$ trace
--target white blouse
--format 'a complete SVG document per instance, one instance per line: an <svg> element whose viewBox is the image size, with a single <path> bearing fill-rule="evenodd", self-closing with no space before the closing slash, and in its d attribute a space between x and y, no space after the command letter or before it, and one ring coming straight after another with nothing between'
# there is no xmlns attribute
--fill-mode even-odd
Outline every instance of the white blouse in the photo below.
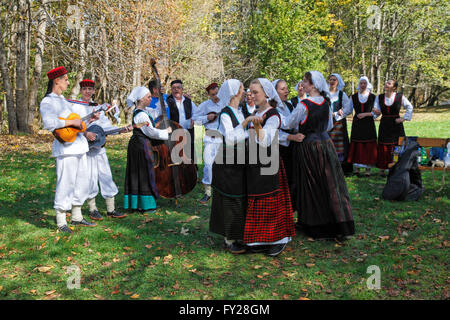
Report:
<svg viewBox="0 0 450 320"><path fill-rule="evenodd" d="M202 124L200 125L204 125L205 129L210 130L216 130L218 126L218 116L214 121L210 122L207 118L209 112L214 112L218 114L221 112L222 108L220 104L219 103L215 103L210 99L208 99L200 104L195 110L194 115L193 113L192 119L196 122Z"/></svg>
<svg viewBox="0 0 450 320"><path fill-rule="evenodd" d="M344 113L344 115L350 110L350 111L349 115L352 112L350 108L351 99L347 96L345 92L343 92L342 99L342 109ZM339 100L339 91L332 93L330 93L330 98L331 104ZM339 116L338 113L339 112L334 112L333 115L337 121L338 121L344 118L344 116ZM330 105L330 109L332 106L333 105Z"/></svg>
<svg viewBox="0 0 450 320"><path fill-rule="evenodd" d="M342 118L347 117L347 116L352 114L354 109L353 100L351 97L350 100L348 108L343 110L344 114L343 114ZM361 104L362 104L366 103L370 94L370 91L367 92L363 94L359 92L358 93L358 99Z"/></svg>
<svg viewBox="0 0 450 320"><path fill-rule="evenodd" d="M299 124L303 122L307 117L307 110L304 104L302 103L298 103L297 107L295 108L289 118L288 118L286 122L286 126L289 130L290 129L298 128ZM314 97L307 97L309 98L303 100L309 100L315 103L320 105L324 102L324 98L321 96L318 96ZM333 114L331 110L331 108L329 108L329 117L328 122L327 131L331 130L333 127Z"/></svg>
<svg viewBox="0 0 450 320"><path fill-rule="evenodd" d="M144 110L144 112L140 112L136 115L135 115L133 119L135 124L143 123L144 122L148 122L148 125L140 128L143 133L147 136L153 139L162 140L168 140L169 138L169 134L167 129L158 129L153 126L149 116Z"/></svg>
<svg viewBox="0 0 450 320"><path fill-rule="evenodd" d="M226 145L232 146L236 144L245 140L248 136L248 132L243 128L242 123L245 119L242 110L233 108L228 106L233 112L235 116L239 122L238 126L234 128L233 127L232 121L229 115L225 113L221 114L220 119L218 130L225 138Z"/></svg>
<svg viewBox="0 0 450 320"><path fill-rule="evenodd" d="M412 120L413 107L412 105L407 98L403 95L401 104L406 110L406 111L403 118L408 121ZM387 106L391 106L394 102L397 94L396 91L389 99L385 94L384 104ZM379 101L379 95L378 95L375 100L374 109L380 110ZM377 115L376 114L375 118L379 116Z"/></svg>
<svg viewBox="0 0 450 320"><path fill-rule="evenodd" d="M281 126L280 118L274 115L267 119L265 124L263 128L262 129L264 132L264 136L263 140L259 141L257 135L255 135L255 139L256 143L257 143L264 147L267 147L271 145L273 140L275 137L279 127ZM259 117L263 117L264 114L272 108L267 108L267 109L261 112L257 111L255 115ZM253 127L253 122L252 125Z"/></svg>

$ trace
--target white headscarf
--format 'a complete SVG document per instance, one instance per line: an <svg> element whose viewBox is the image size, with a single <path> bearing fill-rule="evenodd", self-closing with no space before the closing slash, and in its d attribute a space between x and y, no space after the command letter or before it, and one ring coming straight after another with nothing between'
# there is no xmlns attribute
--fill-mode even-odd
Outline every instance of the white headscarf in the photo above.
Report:
<svg viewBox="0 0 450 320"><path fill-rule="evenodd" d="M136 104L136 102L143 98L144 97L149 93L150 93L149 89L145 87L135 87L132 91L127 98L126 102L128 107L131 107Z"/></svg>
<svg viewBox="0 0 450 320"><path fill-rule="evenodd" d="M276 90L274 86L268 79L264 78L258 78L259 81L265 93L269 100L275 99L277 103L278 107L284 107L284 105Z"/></svg>
<svg viewBox="0 0 450 320"><path fill-rule="evenodd" d="M228 105L232 97L236 96L239 91L241 84L240 80L234 79L229 79L225 81L224 81L219 90L217 95L220 100L219 103L222 108Z"/></svg>
<svg viewBox="0 0 450 320"><path fill-rule="evenodd" d="M329 96L330 94L327 82L326 81L321 72L317 71L310 71L310 72L312 76L312 82L315 88L320 92L324 91L326 95Z"/></svg>
<svg viewBox="0 0 450 320"><path fill-rule="evenodd" d="M272 80L272 85L276 88L277 83L280 81L281 81L281 79L277 79L273 81Z"/></svg>
<svg viewBox="0 0 450 320"><path fill-rule="evenodd" d="M345 87L345 83L339 74L335 73L333 73L329 76L332 77L330 76L335 76L337 78L338 82L337 90L340 91Z"/></svg>
<svg viewBox="0 0 450 320"><path fill-rule="evenodd" d="M360 84L362 80L365 80L367 83L367 90L371 91L373 88L372 84L370 83L368 78L366 77L368 76L364 76L360 78L358 82L357 90L359 91Z"/></svg>
<svg viewBox="0 0 450 320"><path fill-rule="evenodd" d="M304 80L301 80L296 84L295 89L297 92L299 88L299 86L302 82Z"/></svg>

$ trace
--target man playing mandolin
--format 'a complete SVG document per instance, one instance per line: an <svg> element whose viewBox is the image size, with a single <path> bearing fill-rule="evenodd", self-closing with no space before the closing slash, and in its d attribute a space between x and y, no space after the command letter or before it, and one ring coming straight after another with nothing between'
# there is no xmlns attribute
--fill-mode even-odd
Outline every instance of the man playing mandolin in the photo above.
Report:
<svg viewBox="0 0 450 320"><path fill-rule="evenodd" d="M67 226L66 217L66 211L72 210L72 225L86 226L92 227L97 225L85 220L82 215L81 208L88 196L89 188L89 182L87 158L86 154L89 149L87 140L83 132L78 132L73 142L62 142L58 139L53 140L52 152L52 156L56 158L56 165L57 177L54 203L54 207L56 211L56 220L58 229L63 232L72 233L71 229ZM81 130L85 125L79 117L85 112L80 104L71 103L65 99L62 93L67 89L69 82L67 74L67 70L63 67L58 67L48 72L47 75L49 80L47 92L40 104L40 110L44 129L53 133L57 130L63 128L76 128ZM88 121L93 121L97 118L95 116Z"/></svg>
<svg viewBox="0 0 450 320"><path fill-rule="evenodd" d="M107 210L107 216L113 218L124 218L126 215L115 210L115 197L118 193L118 189L113 180L112 174L106 152L105 147L101 145L101 148L93 148L87 153L87 157L89 178L89 192L88 197L89 215L92 220L104 220L97 208L95 199L99 191L99 183L102 197L105 199ZM95 92L95 81L86 79L80 82L81 100L90 104L85 106L87 114L92 109L92 105L96 105L92 99ZM100 126L104 131L109 130L116 129L106 115L102 110L99 115L99 119L90 123L86 132L86 138L91 141L96 138L94 132L90 132L89 128L94 125ZM129 127L125 127L119 132L128 132L132 129Z"/></svg>

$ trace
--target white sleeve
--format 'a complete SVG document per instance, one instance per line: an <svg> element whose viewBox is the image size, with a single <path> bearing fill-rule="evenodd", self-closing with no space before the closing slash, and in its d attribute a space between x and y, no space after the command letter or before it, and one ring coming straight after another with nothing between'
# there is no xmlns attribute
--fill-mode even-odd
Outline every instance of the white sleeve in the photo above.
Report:
<svg viewBox="0 0 450 320"><path fill-rule="evenodd" d="M406 112L404 116L404 119L408 121L411 121L412 117L413 110L413 106L412 105L407 98L403 95L402 100L402 104L403 106L406 110Z"/></svg>
<svg viewBox="0 0 450 320"><path fill-rule="evenodd" d="M50 102L44 100L48 100L49 99L45 99L41 102L40 107L40 111L43 123L43 128L48 131L52 132L56 129L62 128L65 127L65 120L58 119L57 115L54 112L54 108Z"/></svg>
<svg viewBox="0 0 450 320"><path fill-rule="evenodd" d="M225 137L225 143L228 145L234 145L239 142L244 141L246 138L245 131L241 124L234 128L233 127L231 119L228 114L223 113L220 118L220 126L223 128Z"/></svg>
<svg viewBox="0 0 450 320"><path fill-rule="evenodd" d="M343 112L343 116L344 118L351 114L352 114L353 110L353 99L349 98L344 92L343 94L343 106L342 108Z"/></svg>
<svg viewBox="0 0 450 320"><path fill-rule="evenodd" d="M95 124L100 126L103 130L108 131L118 128L116 126L112 125L111 121L109 119L106 115L104 111L103 110L100 114L100 115L99 119L93 122L88 126L90 126Z"/></svg>
<svg viewBox="0 0 450 320"><path fill-rule="evenodd" d="M208 122L207 117L206 110L208 102L209 101L206 101L202 103L194 110L192 118L195 122L200 123L203 125L207 123ZM193 109L194 107L194 103L192 103L193 105Z"/></svg>
<svg viewBox="0 0 450 320"><path fill-rule="evenodd" d="M149 117L146 113L142 112L141 112L134 117L134 123L137 123L148 122L148 125L146 126L141 127L142 132L147 136L154 139L163 140L167 140L169 139L169 135L167 129L162 130L158 129L153 126Z"/></svg>
<svg viewBox="0 0 450 320"><path fill-rule="evenodd" d="M380 112L379 100L379 96L380 95L376 96L373 108L373 112L375 110L379 110ZM374 120L375 119L379 117L380 116L372 112Z"/></svg>
<svg viewBox="0 0 450 320"><path fill-rule="evenodd" d="M331 107L329 111L329 116L328 123L327 132L329 132L333 127L333 113L331 109Z"/></svg>
<svg viewBox="0 0 450 320"><path fill-rule="evenodd" d="M281 123L279 117L275 116L271 116L266 122L263 128L264 133L264 137L262 141L259 141L257 135L255 135L256 143L257 143L265 147L267 147L271 145L274 138L275 137L279 127Z"/></svg>
<svg viewBox="0 0 450 320"><path fill-rule="evenodd" d="M292 129L297 128L299 124L305 120L307 115L307 110L304 104L299 102L296 107L292 112L290 116L286 119L285 123L286 129Z"/></svg>
<svg viewBox="0 0 450 320"><path fill-rule="evenodd" d="M280 130L279 129L278 136L278 140L280 144L286 147L288 147L290 143L290 140L289 142L288 137L290 134L284 131Z"/></svg>

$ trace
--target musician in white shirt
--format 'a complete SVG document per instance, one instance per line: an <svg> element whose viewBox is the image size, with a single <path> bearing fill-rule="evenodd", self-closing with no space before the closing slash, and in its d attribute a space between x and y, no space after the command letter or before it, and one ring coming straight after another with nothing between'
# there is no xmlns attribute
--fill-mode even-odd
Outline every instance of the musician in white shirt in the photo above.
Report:
<svg viewBox="0 0 450 320"><path fill-rule="evenodd" d="M54 140L52 150L52 156L56 158L56 165L57 177L54 204L54 208L56 211L56 220L58 229L63 232L72 233L71 229L67 226L66 217L66 211L72 210L72 225L87 226L91 227L96 225L85 220L82 215L81 208L88 195L89 187L89 181L87 173L87 160L86 153L89 150L88 143L84 134L78 133L74 142L61 142L56 139ZM70 103L61 95L67 88L69 83L67 74L67 70L63 67L59 67L47 72L49 83L47 93L40 105L40 110L44 129L51 132L61 128L69 127L82 128L82 119L67 120L63 120L59 118L68 118L71 113L82 113L82 106ZM95 120L97 116L94 116L91 121Z"/></svg>

